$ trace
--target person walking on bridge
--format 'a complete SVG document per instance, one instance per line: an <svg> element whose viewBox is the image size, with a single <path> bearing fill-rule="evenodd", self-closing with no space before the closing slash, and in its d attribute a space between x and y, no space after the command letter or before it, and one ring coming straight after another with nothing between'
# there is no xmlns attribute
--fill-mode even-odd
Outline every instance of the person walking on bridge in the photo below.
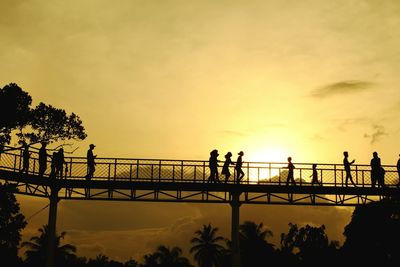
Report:
<svg viewBox="0 0 400 267"><path fill-rule="evenodd" d="M231 174L229 170L230 165L233 165L231 158L233 153L229 152L225 155L225 161L222 170L221 174L225 175L225 183L227 183Z"/></svg>
<svg viewBox="0 0 400 267"><path fill-rule="evenodd" d="M93 154L93 150L95 147L95 145L94 144L90 144L89 149L87 152L87 175L84 177L88 180L90 180L92 178L95 171L95 158L98 156Z"/></svg>
<svg viewBox="0 0 400 267"><path fill-rule="evenodd" d="M312 175L309 177L312 177L311 185L313 186L315 184L321 186L322 186L322 180L321 183L318 181L318 173L316 168L317 166L317 164L313 164L312 167Z"/></svg>
<svg viewBox="0 0 400 267"><path fill-rule="evenodd" d="M352 178L351 172L351 168L349 167L355 162L354 158L350 163L348 160L348 152L346 151L343 152L344 158L343 162L346 175L345 185L347 188L348 184L348 180L350 179L351 183L355 186L356 186Z"/></svg>
<svg viewBox="0 0 400 267"><path fill-rule="evenodd" d="M241 180L244 176L245 175L242 169L243 162L242 157L245 154L243 153L245 152L241 151L237 154L239 155L236 162L235 168L236 172L236 177L238 185L239 184Z"/></svg>
<svg viewBox="0 0 400 267"><path fill-rule="evenodd" d="M21 172L22 173L28 174L29 170L29 162L30 158L29 145L25 142L23 142L23 146L24 150L23 149L22 156L23 162Z"/></svg>
<svg viewBox="0 0 400 267"><path fill-rule="evenodd" d="M288 186L290 182L295 186L296 186L296 183L294 179L294 171L295 167L293 163L292 162L292 158L290 157L288 157L288 167L287 165L288 170L288 174L287 179L286 186Z"/></svg>
<svg viewBox="0 0 400 267"><path fill-rule="evenodd" d="M57 153L56 155L55 162L55 177L64 178L64 163L65 165L65 172L69 171L68 170L67 163L65 162L64 155L64 149L62 148L60 148Z"/></svg>
<svg viewBox="0 0 400 267"><path fill-rule="evenodd" d="M209 182L219 182L218 173L218 155L219 157L218 151L219 150L215 149L210 152L209 164L210 174L210 175L208 179Z"/></svg>
<svg viewBox="0 0 400 267"><path fill-rule="evenodd" d="M378 185L380 185L381 166L381 160L378 156L378 154L377 152L373 152L373 158L372 158L370 163L371 169L371 187L372 185L373 189L378 181Z"/></svg>
<svg viewBox="0 0 400 267"><path fill-rule="evenodd" d="M44 174L47 168L47 157L48 157L46 148L47 144L46 142L41 142L41 147L39 150L39 177L43 177Z"/></svg>

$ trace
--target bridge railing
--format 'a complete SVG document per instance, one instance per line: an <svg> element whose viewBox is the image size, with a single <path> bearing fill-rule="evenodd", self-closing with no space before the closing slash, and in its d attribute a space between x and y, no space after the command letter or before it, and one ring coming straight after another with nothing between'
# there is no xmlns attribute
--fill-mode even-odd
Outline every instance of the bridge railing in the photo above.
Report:
<svg viewBox="0 0 400 267"><path fill-rule="evenodd" d="M185 182L204 183L208 182L210 173L208 166L208 161L190 160L148 159L102 158L96 158L95 172L91 180L122 181L163 182ZM244 162L243 169L245 176L240 182L242 184L263 184L286 185L288 171L286 163L260 162ZM345 186L345 172L342 164L317 164L318 180L325 186ZM87 167L86 158L82 157L65 157L65 163L62 177L58 179L80 180L84 180L87 173ZM22 169L23 162L20 151L0 153L0 169L19 173ZM361 187L371 187L371 170L369 165L359 165L352 165L352 174L354 182ZM312 163L295 163L294 177L297 185L311 185L312 175ZM390 186L395 186L399 183L399 179L396 166L385 165L385 185ZM39 165L37 153L33 152L29 160L29 174L37 175L39 171ZM234 166L230 167L231 176L226 183L235 183L234 178ZM49 159L45 174L43 179L48 178L51 170L51 163ZM219 173L219 180L225 183L225 176ZM223 162L220 162L219 172L221 173Z"/></svg>

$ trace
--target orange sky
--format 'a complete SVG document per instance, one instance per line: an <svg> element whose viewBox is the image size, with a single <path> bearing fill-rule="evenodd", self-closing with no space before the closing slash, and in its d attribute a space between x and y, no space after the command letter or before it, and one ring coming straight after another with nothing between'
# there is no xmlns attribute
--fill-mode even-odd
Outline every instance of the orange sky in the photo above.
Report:
<svg viewBox="0 0 400 267"><path fill-rule="evenodd" d="M343 0L339 1L209 1L165 0L161 1L99 0L41 1L5 0L0 3L2 14L0 18L0 86L15 82L32 95L35 104L42 101L78 114L83 121L88 133L88 140L77 144L76 156L84 156L89 143L97 144L95 152L100 156L155 158L207 159L210 150L217 148L221 153L245 151L244 161L285 161L287 156L292 156L294 162L315 162L338 163L342 161L342 151L348 150L357 163L368 163L373 151L378 151L384 164L395 164L398 158L398 137L400 129L399 75L397 71L400 67L400 3L396 1ZM149 224L154 214L146 214L143 203L118 205L122 213L131 214L132 226L109 222L97 228L103 209L88 219L98 235L104 234L107 241L107 231L129 231L122 236L129 236L133 230L157 243L157 234L181 222L180 218L190 218L193 228L201 222L224 221L217 213L206 212L202 206L179 208L171 204L169 211L173 216L159 225ZM71 238L82 245L80 250L91 256L83 241L84 223L66 218L75 204L66 202L60 212L59 228L76 233ZM276 229L289 222L286 215L292 208L281 208L277 210L281 221L270 225L277 236L281 233ZM348 214L336 209L320 208L326 218L338 212L341 228L349 219ZM27 215L40 208L43 203L31 199L21 204ZM261 207L249 208L248 219L258 218L268 225L269 217L257 214ZM32 231L45 221L45 216L28 225L27 231ZM88 210L111 204L84 203ZM129 253L109 252L117 257L126 258ZM317 220L303 216L294 222ZM111 249L119 244L108 243L103 249ZM136 217L147 218L137 223ZM332 231L340 237L341 230ZM114 212L115 204L107 212ZM263 207L269 211L277 208Z"/></svg>

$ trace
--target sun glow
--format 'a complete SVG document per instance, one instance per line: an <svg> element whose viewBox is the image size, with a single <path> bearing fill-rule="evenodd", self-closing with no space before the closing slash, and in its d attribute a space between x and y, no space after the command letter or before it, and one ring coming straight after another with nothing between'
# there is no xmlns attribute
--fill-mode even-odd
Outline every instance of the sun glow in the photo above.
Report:
<svg viewBox="0 0 400 267"><path fill-rule="evenodd" d="M247 158L248 161L255 162L273 162L277 163L286 162L287 158L289 155L287 150L283 147L266 147L264 148L258 148L257 150L249 152L249 154Z"/></svg>

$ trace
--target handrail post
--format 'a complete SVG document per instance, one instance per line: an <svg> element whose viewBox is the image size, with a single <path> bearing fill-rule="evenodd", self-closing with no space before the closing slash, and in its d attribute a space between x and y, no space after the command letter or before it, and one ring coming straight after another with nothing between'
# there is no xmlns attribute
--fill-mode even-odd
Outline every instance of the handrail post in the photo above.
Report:
<svg viewBox="0 0 400 267"><path fill-rule="evenodd" d="M136 166L137 164L136 173L136 179L139 179L139 160L138 158L137 162Z"/></svg>
<svg viewBox="0 0 400 267"><path fill-rule="evenodd" d="M161 170L162 164L160 159L159 164L158 177L160 183L161 181Z"/></svg>
<svg viewBox="0 0 400 267"><path fill-rule="evenodd" d="M183 175L184 177L184 168L183 170L184 166L184 163L182 159L181 164L181 181L185 180L184 179Z"/></svg>
<svg viewBox="0 0 400 267"><path fill-rule="evenodd" d="M114 164L114 182L116 180L117 166L117 159L115 159Z"/></svg>

